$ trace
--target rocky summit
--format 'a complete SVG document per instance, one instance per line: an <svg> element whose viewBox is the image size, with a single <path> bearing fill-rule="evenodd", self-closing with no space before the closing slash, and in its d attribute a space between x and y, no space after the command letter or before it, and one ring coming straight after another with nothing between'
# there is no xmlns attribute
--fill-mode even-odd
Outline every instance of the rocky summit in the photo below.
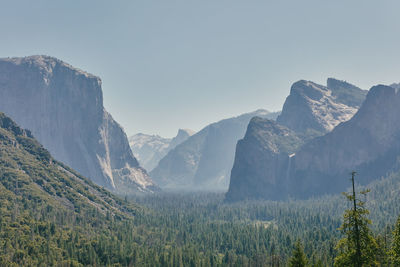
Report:
<svg viewBox="0 0 400 267"><path fill-rule="evenodd" d="M349 173L354 170L358 172L358 181L363 185L399 169L400 165L400 119L398 115L400 111L400 95L397 89L387 86L379 85L371 88L364 103L352 119L337 126L332 132L311 141L301 147L294 157L290 172L290 180L291 186L288 190L288 195L299 197L306 197L328 193L336 193L344 190L348 184Z"/></svg>
<svg viewBox="0 0 400 267"><path fill-rule="evenodd" d="M282 199L282 192L285 188L288 177L291 163L291 159L298 148L303 143L302 139L297 136L295 132L284 126L280 125L274 121L257 117L253 117L249 124L244 138L238 141L236 148L235 159L231 175L229 190L225 197L230 201L239 200L250 198L260 199L268 197L275 199Z"/></svg>
<svg viewBox="0 0 400 267"><path fill-rule="evenodd" d="M285 102L281 114L277 119L276 123L268 120L254 119L249 124L245 137L237 143L234 165L233 164L229 189L226 196L227 200L239 200L248 198L281 200L293 196L302 198L313 195L312 186L319 186L321 194L328 192L327 189L338 190L343 187L332 180L332 183L317 177L325 174L312 171L324 157L334 157L330 150L322 152L323 146L311 144L328 137L333 129L340 128L341 124L351 119L365 100L365 96L368 92L346 82L329 78L326 86L303 80L294 83L291 88L290 93ZM332 160L347 161L345 155L340 153ZM313 184L303 183L300 179L307 179L311 176L314 177L309 182ZM334 147L339 147L337 143L327 142ZM349 137L344 135L339 138L344 140ZM347 167L344 165L338 164L337 168ZM305 150L310 145L313 149ZM300 159L300 155L308 155ZM310 160L305 165L306 158ZM326 165L322 168L330 169ZM350 143L346 143L350 149ZM351 141L357 143L357 140Z"/></svg>
<svg viewBox="0 0 400 267"><path fill-rule="evenodd" d="M153 191L156 187L143 168L141 168L132 153L125 133L122 128L103 107L103 98L100 78L73 67L60 60L46 56L32 56L21 58L8 58L0 59L0 111L4 112L24 128L30 129L33 134L56 159L68 165L96 183L118 193L125 194L141 191Z"/></svg>
<svg viewBox="0 0 400 267"><path fill-rule="evenodd" d="M179 129L177 135L173 138L164 138L158 135L151 135L140 133L134 135L129 138L129 143L131 147L132 151L134 155L138 160L141 166L143 166L148 172L154 169L162 158L171 150L194 134L194 131L187 129Z"/></svg>
<svg viewBox="0 0 400 267"><path fill-rule="evenodd" d="M285 102L281 114L277 119L278 123L310 138L324 134L330 131L341 122L349 120L357 111L364 100L367 91L359 89L355 86L343 81L330 78L327 81L327 86L320 85L310 81L301 80L293 84L291 88L290 93Z"/></svg>

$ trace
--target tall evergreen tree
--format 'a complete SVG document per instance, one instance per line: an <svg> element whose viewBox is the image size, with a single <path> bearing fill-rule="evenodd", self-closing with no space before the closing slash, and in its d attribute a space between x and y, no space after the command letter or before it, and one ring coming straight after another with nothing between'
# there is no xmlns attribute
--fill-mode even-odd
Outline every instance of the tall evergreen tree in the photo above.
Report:
<svg viewBox="0 0 400 267"><path fill-rule="evenodd" d="M393 234L393 242L391 251L392 261L394 266L400 266L400 215L395 226L395 228Z"/></svg>
<svg viewBox="0 0 400 267"><path fill-rule="evenodd" d="M338 251L338 255L335 259L335 266L352 266L356 267L369 266L377 266L376 254L378 250L378 245L370 230L369 226L372 222L367 218L369 211L365 206L365 202L357 198L355 190L354 180L356 172L352 172L352 194L344 193L348 201L352 203L352 208L345 211L343 224L340 228L344 236L338 243L336 247ZM360 194L365 197L369 190L360 192Z"/></svg>
<svg viewBox="0 0 400 267"><path fill-rule="evenodd" d="M295 245L295 247L293 251L292 256L289 261L289 266L292 267L304 267L307 265L308 261L304 252L301 244L300 241L297 241Z"/></svg>

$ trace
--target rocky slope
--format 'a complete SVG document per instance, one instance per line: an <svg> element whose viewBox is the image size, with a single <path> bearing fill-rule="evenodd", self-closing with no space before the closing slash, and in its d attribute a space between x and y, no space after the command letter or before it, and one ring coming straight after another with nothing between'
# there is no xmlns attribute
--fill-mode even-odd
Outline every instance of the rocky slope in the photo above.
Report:
<svg viewBox="0 0 400 267"><path fill-rule="evenodd" d="M229 190L225 198L230 201L248 199L246 198L260 199L268 197L274 199L282 199L282 190L285 190L288 177L291 163L291 159L298 148L303 142L293 131L270 120L258 117L254 117L249 124L244 138L238 141L236 148L235 160L231 174Z"/></svg>
<svg viewBox="0 0 400 267"><path fill-rule="evenodd" d="M252 117L257 116L271 118L276 118L277 113L270 113L264 110L258 110L258 111L241 115L237 117L223 120L209 125L197 133L192 136L172 150L160 161L158 165L150 174L159 185L164 188L169 189L200 190L225 191L228 189L230 173L234 159L235 146L238 140L244 136L248 123Z"/></svg>
<svg viewBox="0 0 400 267"><path fill-rule="evenodd" d="M121 127L103 107L103 99L101 87L101 80L97 77L75 68L57 59L46 56L32 56L23 58L6 58L0 60L0 109L14 119L21 126L31 130L34 136L59 160L75 169L98 184L121 194L126 194L141 191L151 191L155 187L145 170L141 168L131 152L126 135Z"/></svg>
<svg viewBox="0 0 400 267"><path fill-rule="evenodd" d="M398 169L400 161L400 119L398 115L400 111L400 95L398 90L388 86L379 85L371 88L366 100L355 116L349 121L338 125L333 131L306 144L297 152L293 159L290 178L292 185L288 190L288 194L298 197L306 197L319 194L338 192L342 191L348 184L349 173L353 170L358 172L358 180L362 185Z"/></svg>
<svg viewBox="0 0 400 267"><path fill-rule="evenodd" d="M367 92L356 87L346 82L330 78L327 81L327 86L323 86L309 81L302 80L295 83L291 86L290 94L287 98L284 104L281 115L277 119L278 123L306 136L311 137L322 135L330 131L341 122L349 120L356 112L364 100Z"/></svg>
<svg viewBox="0 0 400 267"><path fill-rule="evenodd" d="M150 171L154 169L162 158L171 150L194 134L193 130L185 129L179 129L177 135L173 138L164 138L160 136L156 135L149 135L141 133L129 137L129 143L131 148L134 155L142 166L148 171Z"/></svg>
<svg viewBox="0 0 400 267"><path fill-rule="evenodd" d="M285 199L290 195L294 194L291 189L292 183L295 190L297 182L291 175L295 175L292 170L296 151L301 149L302 145L317 137L325 134L341 123L352 118L365 98L366 91L360 89L346 82L330 78L327 82L327 87L308 81L299 81L293 84L289 95L286 100L281 114L277 119L277 123L273 123L267 120L252 120L249 126L244 139L239 141L237 146L234 164L232 169L230 185L227 195L227 200L237 200L249 198L280 199Z"/></svg>

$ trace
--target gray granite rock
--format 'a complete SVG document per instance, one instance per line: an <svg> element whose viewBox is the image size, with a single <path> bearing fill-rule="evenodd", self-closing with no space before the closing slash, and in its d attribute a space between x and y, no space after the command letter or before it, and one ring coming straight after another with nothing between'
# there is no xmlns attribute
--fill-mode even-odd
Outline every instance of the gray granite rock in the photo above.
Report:
<svg viewBox="0 0 400 267"><path fill-rule="evenodd" d="M276 118L278 113L273 113L263 110L259 110L254 112L241 115L237 117L223 120L209 125L190 137L185 141L172 150L160 161L158 165L150 174L159 185L163 188L173 190L185 190L194 191L198 190L213 191L227 191L229 184L229 179L234 159L235 148L237 141L243 137L246 131L247 125L252 117L257 116L272 118Z"/></svg>
<svg viewBox="0 0 400 267"><path fill-rule="evenodd" d="M46 56L32 56L21 58L6 58L0 59L0 110L4 112L24 128L31 130L33 134L54 157L91 179L96 183L118 193L125 194L141 191L151 191L156 188L144 169L139 166L130 149L127 137L122 128L103 107L103 98L100 78L73 67L57 59Z"/></svg>

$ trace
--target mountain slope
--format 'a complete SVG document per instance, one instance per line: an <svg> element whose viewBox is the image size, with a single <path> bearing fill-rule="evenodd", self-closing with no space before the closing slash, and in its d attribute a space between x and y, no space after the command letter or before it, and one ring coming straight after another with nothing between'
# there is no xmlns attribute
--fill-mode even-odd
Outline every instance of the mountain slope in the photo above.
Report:
<svg viewBox="0 0 400 267"><path fill-rule="evenodd" d="M129 143L131 148L134 155L138 160L141 166L143 166L147 171L151 171L156 167L158 163L169 151L173 149L178 145L195 133L191 130L187 129L179 129L177 135L173 138L164 138L157 135L150 135L139 133L130 137L129 138Z"/></svg>
<svg viewBox="0 0 400 267"><path fill-rule="evenodd" d="M122 194L153 190L154 184L148 176L145 170L141 168L131 152L127 138L122 128L103 107L103 99L100 78L75 68L57 59L46 56L33 56L22 58L10 58L0 59L0 110L6 113L24 128L30 129L35 137L52 153L56 159L75 169L98 184L116 192Z"/></svg>
<svg viewBox="0 0 400 267"><path fill-rule="evenodd" d="M267 120L255 120L249 126L244 139L239 141L236 150L235 161L232 169L230 186L227 195L227 200L237 200L249 198L286 199L290 195L295 195L296 186L300 186L292 171L295 153L305 144L317 137L325 134L341 123L350 119L354 115L365 98L366 91L360 89L346 82L330 78L327 82L327 87L308 81L301 80L293 84L289 95L286 100L281 113L277 119L277 125ZM282 144L289 145L286 149L281 149ZM316 156L315 161L321 160Z"/></svg>
<svg viewBox="0 0 400 267"><path fill-rule="evenodd" d="M27 206L44 202L49 205L62 211L74 211L78 215L83 212L94 209L103 214L109 213L120 216L131 216L134 211L120 205L121 201L105 190L97 186L68 167L52 158L49 152L39 143L34 139L30 131L21 129L19 126L3 113L0 113L0 180L1 194L0 196L3 200L21 198L28 200Z"/></svg>
<svg viewBox="0 0 400 267"><path fill-rule="evenodd" d="M160 161L158 165L150 174L159 185L167 189L201 190L224 191L228 189L230 171L232 167L236 142L245 135L246 128L248 123L252 117L257 116L276 118L277 113L270 113L264 110L258 110L258 111L241 115L237 117L223 120L209 125L204 128L171 151Z"/></svg>
<svg viewBox="0 0 400 267"><path fill-rule="evenodd" d="M236 148L235 159L231 174L229 189L226 195L226 200L231 201L250 198L257 199L268 197L279 199L282 197L282 190L285 189L286 183L282 180L288 178L292 155L303 143L302 139L297 136L293 131L271 120L254 117L249 124L244 138L238 141ZM278 176L281 180L276 180Z"/></svg>
<svg viewBox="0 0 400 267"><path fill-rule="evenodd" d="M387 86L379 85L371 88L364 103L354 117L349 121L338 125L331 133L313 140L302 147L294 157L291 172L291 180L294 186L289 190L289 194L301 197L307 197L311 195L342 191L347 182L348 173L353 170L359 172L359 180L360 184L366 184L399 168L400 146L400 119L398 115L400 111L400 95L398 90Z"/></svg>
<svg viewBox="0 0 400 267"><path fill-rule="evenodd" d="M277 117L277 122L295 131L300 134L308 135L312 137L322 135L330 131L341 122L349 120L356 112L364 100L367 92L356 87L348 83L331 78L327 79L327 87L308 81L302 80L295 83L291 86L290 94L287 98L284 104L281 115Z"/></svg>

